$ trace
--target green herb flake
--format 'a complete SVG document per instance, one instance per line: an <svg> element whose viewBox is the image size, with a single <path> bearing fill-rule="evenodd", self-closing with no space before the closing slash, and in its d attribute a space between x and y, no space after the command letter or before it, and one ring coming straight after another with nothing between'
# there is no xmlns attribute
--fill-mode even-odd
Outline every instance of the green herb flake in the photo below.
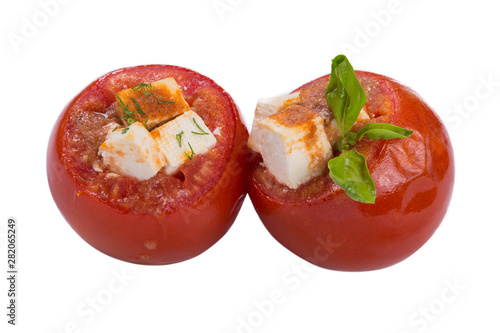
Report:
<svg viewBox="0 0 500 333"><path fill-rule="evenodd" d="M141 117L144 117L145 113L144 112L141 108L138 102L133 98L131 98L132 101L136 107L138 112Z"/></svg>
<svg viewBox="0 0 500 333"><path fill-rule="evenodd" d="M195 153L192 147L189 142L188 143L191 153L189 154L186 152L184 152L184 153L189 160L192 160L193 156L194 158Z"/></svg>
<svg viewBox="0 0 500 333"><path fill-rule="evenodd" d="M175 103L175 101L161 100L158 98L156 98L157 102L157 103L161 105L161 104L170 103Z"/></svg>
<svg viewBox="0 0 500 333"><path fill-rule="evenodd" d="M201 132L196 132L192 131L193 134L198 135L208 135L210 134L206 132L197 124L199 123L197 123L195 118L192 118L194 123L200 131Z"/></svg>
<svg viewBox="0 0 500 333"><path fill-rule="evenodd" d="M152 85L151 83L147 84L142 82L140 82L132 88L135 91L140 90L142 94L145 91L151 91L152 89Z"/></svg>
<svg viewBox="0 0 500 333"><path fill-rule="evenodd" d="M128 110L128 105L125 105L123 101L119 95L117 94L115 94L115 98L117 99L119 107L125 112L129 111Z"/></svg>
<svg viewBox="0 0 500 333"><path fill-rule="evenodd" d="M181 133L176 134L176 138L178 142L180 148L181 146L182 148L182 136L184 133L184 131L179 132Z"/></svg>
<svg viewBox="0 0 500 333"><path fill-rule="evenodd" d="M119 95L115 94L116 99L119 106L122 110L123 111L123 115L121 116L126 122L129 125L137 121L135 117L135 112L130 111L128 104L125 104Z"/></svg>
<svg viewBox="0 0 500 333"><path fill-rule="evenodd" d="M132 88L135 91L140 91L145 97L147 103L150 104L149 99L151 97L156 100L158 104L172 103L176 103L174 101L162 100L159 98L154 96L153 90L152 83L148 83L148 84L140 82Z"/></svg>
<svg viewBox="0 0 500 333"><path fill-rule="evenodd" d="M149 96L155 97L154 96L154 94L152 92L152 85L150 82L149 84L143 83L142 82L131 88L135 91L140 90L140 91L145 97L147 103L150 104L149 101Z"/></svg>

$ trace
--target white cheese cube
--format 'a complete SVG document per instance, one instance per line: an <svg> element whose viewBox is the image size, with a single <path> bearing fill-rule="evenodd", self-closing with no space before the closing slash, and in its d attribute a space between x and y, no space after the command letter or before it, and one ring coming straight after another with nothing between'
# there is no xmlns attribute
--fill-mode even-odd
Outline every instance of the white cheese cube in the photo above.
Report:
<svg viewBox="0 0 500 333"><path fill-rule="evenodd" d="M340 137L340 129L335 119L332 118L330 122L329 123L325 125L325 129L327 136L328 140L332 146L333 146Z"/></svg>
<svg viewBox="0 0 500 333"><path fill-rule="evenodd" d="M325 130L323 120L318 114L303 106L293 105L284 110L258 121L257 125L262 137L262 155L264 164L280 183L284 184L293 189L297 188L311 179L321 174L326 170L328 161L334 155Z"/></svg>
<svg viewBox="0 0 500 333"><path fill-rule="evenodd" d="M132 118L146 124L149 129L155 126L170 120L179 115L191 109L184 99L178 84L174 78L170 77L148 84L143 84L118 92L116 108L119 114L123 116L122 121L124 125L128 127L127 118ZM129 113L125 113L124 108L126 108Z"/></svg>
<svg viewBox="0 0 500 333"><path fill-rule="evenodd" d="M99 146L99 153L103 159L104 164L109 167L112 171L122 175L134 177L140 180L145 180L154 176L165 163L165 159L157 144L149 132L142 123L136 122L125 128L118 128L108 133L107 139Z"/></svg>
<svg viewBox="0 0 500 333"><path fill-rule="evenodd" d="M274 97L260 99L257 103L251 131L248 142L248 146L253 150L257 152L261 153L261 142L262 140L261 133L258 131L257 126L258 121L271 115L281 111L291 105L297 104L301 102L300 92Z"/></svg>
<svg viewBox="0 0 500 333"><path fill-rule="evenodd" d="M218 142L215 137L205 124L202 118L192 111L188 111L171 121L153 130L151 134L163 153L167 161L165 167L165 171L170 174L175 173L182 164L191 159L196 155L204 154Z"/></svg>
<svg viewBox="0 0 500 333"><path fill-rule="evenodd" d="M370 120L370 117L364 108L365 107L363 107L360 112L356 121L356 123L362 122Z"/></svg>

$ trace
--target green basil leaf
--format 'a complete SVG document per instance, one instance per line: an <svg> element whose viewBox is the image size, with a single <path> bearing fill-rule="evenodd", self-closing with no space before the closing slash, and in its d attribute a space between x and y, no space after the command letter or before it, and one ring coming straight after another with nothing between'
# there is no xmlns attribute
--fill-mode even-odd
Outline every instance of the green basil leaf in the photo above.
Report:
<svg viewBox="0 0 500 333"><path fill-rule="evenodd" d="M368 169L365 156L354 150L348 150L350 151L345 151L339 156L332 159L327 163L330 170L330 177L337 185L343 189L350 198L356 201L364 203L375 203L376 191L375 186Z"/></svg>
<svg viewBox="0 0 500 333"><path fill-rule="evenodd" d="M355 122L362 108L366 103L366 95L357 78L354 70L347 58L343 55L339 55L332 60L330 80L325 93L325 97L329 108L332 112L339 126L340 130L342 136L350 130Z"/></svg>
<svg viewBox="0 0 500 333"><path fill-rule="evenodd" d="M406 138L410 136L413 132L413 131L390 124L384 123L368 123L360 129L357 133L357 141L361 140L365 136L370 139L375 140L381 139L386 140L402 138Z"/></svg>

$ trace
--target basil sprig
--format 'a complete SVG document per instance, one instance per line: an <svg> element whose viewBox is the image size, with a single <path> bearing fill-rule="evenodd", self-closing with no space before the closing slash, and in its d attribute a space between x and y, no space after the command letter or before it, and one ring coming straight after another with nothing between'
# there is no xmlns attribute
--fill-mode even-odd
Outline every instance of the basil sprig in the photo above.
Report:
<svg viewBox="0 0 500 333"><path fill-rule="evenodd" d="M330 80L325 93L325 97L329 108L333 114L340 130L340 136L334 147L341 154L329 161L328 165L331 179L353 200L364 203L375 203L376 191L374 183L367 166L366 157L352 148L364 137L374 140L388 140L408 137L414 132L391 124L383 123L368 123L357 132L350 132L362 108L367 103L366 95L357 78L354 70L347 58L343 55L339 55L332 60Z"/></svg>

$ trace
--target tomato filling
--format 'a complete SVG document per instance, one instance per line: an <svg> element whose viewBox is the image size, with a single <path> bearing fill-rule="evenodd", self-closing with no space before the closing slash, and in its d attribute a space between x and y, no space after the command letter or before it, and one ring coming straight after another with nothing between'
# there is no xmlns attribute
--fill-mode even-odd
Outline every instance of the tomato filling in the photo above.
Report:
<svg viewBox="0 0 500 333"><path fill-rule="evenodd" d="M108 205L124 212L149 213L160 215L170 212L181 206L195 202L218 181L230 157L234 139L235 117L232 105L226 94L210 79L185 69L167 66L144 66L114 72L98 80L78 96L71 104L62 123L62 145L61 150L64 163L79 184L80 190L76 195L86 192ZM178 83L185 99L193 111L201 117L209 129L217 134L217 142L207 153L196 155L181 166L175 174L170 175L162 170L149 179L140 181L132 177L115 173L106 166L99 155L99 146L105 141L108 131L118 124L122 124L123 116L116 105L114 94L139 84L157 81L172 76Z"/></svg>
<svg viewBox="0 0 500 333"><path fill-rule="evenodd" d="M293 203L302 204L305 199L314 200L319 198L328 196L339 188L329 177L327 169L320 175L312 179L295 189L292 189L285 185L277 181L276 177L268 170L262 162L260 155L253 164L253 175L254 179L264 193L274 199ZM391 88L388 83L373 77L366 76L362 73L357 73L358 79L366 94L367 98L367 102L364 108L370 119L354 124L352 131L356 131L368 122L389 122L392 116L393 102L387 92ZM313 81L301 87L293 92L300 92L301 100L298 105L305 107L321 116L326 128L333 119L333 114L329 109L325 97L325 91L328 85L329 76L326 76ZM376 147L380 146L380 142L371 142L369 145L362 141L355 148L366 155L368 160L376 153Z"/></svg>

